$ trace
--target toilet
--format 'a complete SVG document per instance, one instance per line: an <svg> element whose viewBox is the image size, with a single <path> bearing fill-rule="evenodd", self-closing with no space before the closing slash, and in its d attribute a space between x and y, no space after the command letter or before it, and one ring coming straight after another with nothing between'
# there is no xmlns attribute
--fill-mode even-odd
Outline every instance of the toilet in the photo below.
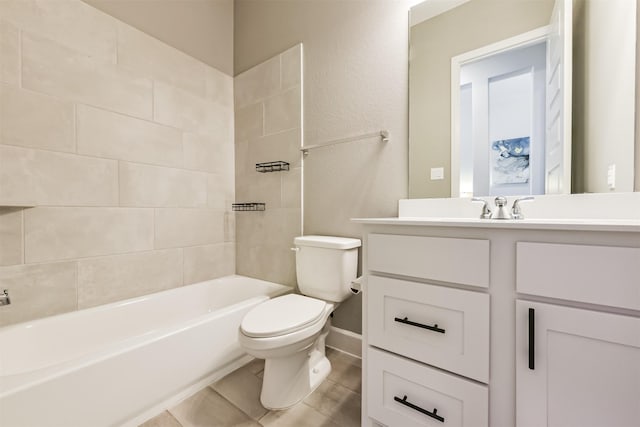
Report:
<svg viewBox="0 0 640 427"><path fill-rule="evenodd" d="M245 315L239 329L239 342L247 353L257 358L265 359L264 376L260 399L263 406L268 409L285 409L298 403L315 390L330 373L331 365L325 354L325 340L330 328L330 316L340 303L351 295L351 282L356 279L358 257L359 239L324 236L301 236L294 239L296 258L296 277L301 294L289 294L271 299L256 306Z"/></svg>

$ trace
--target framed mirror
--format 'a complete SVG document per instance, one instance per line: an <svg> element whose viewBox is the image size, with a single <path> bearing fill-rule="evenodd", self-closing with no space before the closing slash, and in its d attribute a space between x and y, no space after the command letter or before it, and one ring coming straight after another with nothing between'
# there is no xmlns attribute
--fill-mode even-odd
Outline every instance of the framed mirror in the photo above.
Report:
<svg viewBox="0 0 640 427"><path fill-rule="evenodd" d="M634 158L639 155L635 139L636 69L636 0L426 0L410 10L410 50L409 197L415 198L634 191Z"/></svg>

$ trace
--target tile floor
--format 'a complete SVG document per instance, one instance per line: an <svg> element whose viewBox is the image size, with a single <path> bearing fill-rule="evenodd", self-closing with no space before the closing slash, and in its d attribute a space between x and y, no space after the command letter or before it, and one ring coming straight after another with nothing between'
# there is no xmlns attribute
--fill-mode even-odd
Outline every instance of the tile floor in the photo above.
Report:
<svg viewBox="0 0 640 427"><path fill-rule="evenodd" d="M361 390L361 360L342 352L327 348L327 355L332 365L332 371L327 379L305 400L292 408L284 411L269 411L261 406L259 399L264 362L257 359L207 387L167 411L144 423L139 427L316 427L343 427L360 426Z"/></svg>

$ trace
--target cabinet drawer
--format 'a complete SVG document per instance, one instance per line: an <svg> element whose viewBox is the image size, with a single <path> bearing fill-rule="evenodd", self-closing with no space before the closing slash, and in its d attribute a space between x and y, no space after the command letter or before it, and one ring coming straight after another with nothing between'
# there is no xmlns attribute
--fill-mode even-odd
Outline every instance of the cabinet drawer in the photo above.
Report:
<svg viewBox="0 0 640 427"><path fill-rule="evenodd" d="M489 240L440 238L398 235L368 234L368 269L374 271L409 276L482 287L489 287L489 250L490 244Z"/></svg>
<svg viewBox="0 0 640 427"><path fill-rule="evenodd" d="M631 309L640 310L640 248L635 248L577 245L517 242L517 291L523 293Z"/></svg>
<svg viewBox="0 0 640 427"><path fill-rule="evenodd" d="M479 427L488 426L488 387L472 382L373 348L369 348L367 355L368 383L367 394L369 415L377 421L390 427L435 426L468 426ZM421 411L428 412L443 419L437 419Z"/></svg>
<svg viewBox="0 0 640 427"><path fill-rule="evenodd" d="M374 276L369 276L366 289L366 295L368 307L367 315L369 343L396 353L487 383L489 375L489 295L480 293Z"/></svg>

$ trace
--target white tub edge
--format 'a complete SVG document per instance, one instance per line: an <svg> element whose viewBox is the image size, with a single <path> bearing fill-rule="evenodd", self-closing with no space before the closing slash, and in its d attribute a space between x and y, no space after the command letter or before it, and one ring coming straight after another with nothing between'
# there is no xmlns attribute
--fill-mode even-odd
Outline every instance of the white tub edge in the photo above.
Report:
<svg viewBox="0 0 640 427"><path fill-rule="evenodd" d="M209 376L186 388L169 398L161 402L126 422L120 427L137 427L177 405L206 387L212 383L226 376L232 372L251 362L254 358L249 355L245 355L224 366Z"/></svg>

